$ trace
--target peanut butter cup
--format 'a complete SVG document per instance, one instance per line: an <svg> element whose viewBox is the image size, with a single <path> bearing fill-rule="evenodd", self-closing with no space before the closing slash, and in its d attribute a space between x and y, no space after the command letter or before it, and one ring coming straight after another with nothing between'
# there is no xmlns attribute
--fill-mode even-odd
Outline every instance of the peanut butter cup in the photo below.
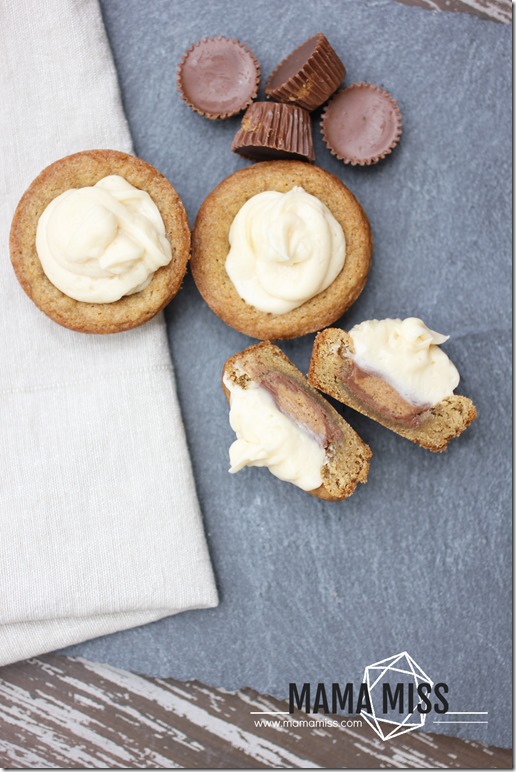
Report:
<svg viewBox="0 0 516 772"><path fill-rule="evenodd" d="M281 159L292 160L313 161L315 157L312 138L312 131L309 112L297 106L279 103L259 102L254 102L248 108L242 120L241 126L234 138L231 149L244 157L255 160L276 160Z"/></svg>
<svg viewBox="0 0 516 772"><path fill-rule="evenodd" d="M192 45L180 61L177 73L177 84L178 90L185 102L197 113L211 120L228 118L237 114L246 108L257 95L260 76L259 64L250 50L237 40L220 37L206 38Z"/></svg>
<svg viewBox="0 0 516 772"><path fill-rule="evenodd" d="M371 165L382 159L392 151L399 141L402 129L402 117L398 105L390 93L378 86L361 82L350 86L338 92L329 103L324 112L321 125L323 137L330 152L345 163L353 165Z"/></svg>
<svg viewBox="0 0 516 772"><path fill-rule="evenodd" d="M338 88L345 76L346 71L342 62L324 35L320 33L306 41L280 62L269 77L265 86L265 91L269 98L279 102L294 104L311 111L323 104L334 92Z"/></svg>

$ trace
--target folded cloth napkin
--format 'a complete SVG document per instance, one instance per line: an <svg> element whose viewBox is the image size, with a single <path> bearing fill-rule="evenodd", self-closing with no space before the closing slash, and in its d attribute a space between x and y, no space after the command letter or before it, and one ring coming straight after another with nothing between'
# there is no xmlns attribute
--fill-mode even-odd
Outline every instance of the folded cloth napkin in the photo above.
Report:
<svg viewBox="0 0 516 772"><path fill-rule="evenodd" d="M117 79L97 0L8 0L0 4L0 430L3 441L0 472L0 665L190 609L216 606L217 598L179 408L162 316L134 331L104 336L85 335L62 328L42 314L22 292L10 264L8 246L10 222L19 197L38 172L58 158L83 149L112 148L131 152L131 139L121 105Z"/></svg>

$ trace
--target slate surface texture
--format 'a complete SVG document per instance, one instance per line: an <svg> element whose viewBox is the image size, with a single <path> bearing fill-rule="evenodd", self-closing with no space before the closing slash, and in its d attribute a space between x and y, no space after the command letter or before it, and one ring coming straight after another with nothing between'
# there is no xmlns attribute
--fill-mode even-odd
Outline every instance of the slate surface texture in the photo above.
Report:
<svg viewBox="0 0 516 772"><path fill-rule="evenodd" d="M503 746L510 744L511 526L510 466L511 270L511 28L464 15L434 14L382 0L354 0L276 3L271 0L235 1L104 0L103 8L137 154L158 167L177 186L192 224L201 201L221 179L248 163L229 151L239 118L213 123L193 113L175 93L176 64L187 47L202 37L220 33L249 43L262 65L264 80L282 56L315 32L323 30L347 66L346 84L362 80L380 84L395 94L404 116L404 133L395 153L374 168L350 168L332 157L322 143L315 113L316 163L339 176L358 197L369 216L375 239L373 268L364 293L340 322L346 328L367 318L421 316L432 329L451 335L445 349L461 372L460 392L474 398L480 419L441 456L428 453L351 411L341 410L374 451L369 482L343 503L323 503L255 468L229 476L227 449L232 440L220 379L224 359L254 342L226 326L205 306L190 277L167 311L171 349L197 484L221 596L220 608L186 614L67 649L67 653L149 674L197 680L229 689L247 686L285 698L289 682L360 682L366 665L406 649L434 681L448 682L451 711L488 711L485 724L436 724L430 715L426 727ZM305 373L314 336L282 344L283 349Z"/></svg>

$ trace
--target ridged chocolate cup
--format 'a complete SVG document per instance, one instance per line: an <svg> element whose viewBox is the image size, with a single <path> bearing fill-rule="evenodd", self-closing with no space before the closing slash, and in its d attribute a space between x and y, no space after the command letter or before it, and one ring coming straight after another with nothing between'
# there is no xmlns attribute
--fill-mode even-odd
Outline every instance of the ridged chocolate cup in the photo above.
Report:
<svg viewBox="0 0 516 772"><path fill-rule="evenodd" d="M265 87L265 92L270 99L280 102L298 105L309 111L314 110L325 102L336 90L342 82L347 70L323 33L318 33L298 47L279 63L267 80Z"/></svg>
<svg viewBox="0 0 516 772"><path fill-rule="evenodd" d="M225 119L236 115L246 108L257 95L260 79L260 65L249 48L237 40L219 36L200 40L189 48L179 63L177 71L177 88L184 101L197 113L211 120Z"/></svg>
<svg viewBox="0 0 516 772"><path fill-rule="evenodd" d="M248 108L242 120L241 127L236 134L231 147L232 151L252 160L292 160L313 161L315 157L313 146L311 121L309 112L300 107L288 104L265 102L254 102Z"/></svg>
<svg viewBox="0 0 516 772"><path fill-rule="evenodd" d="M365 166L375 164L392 152L398 143L402 132L402 116L398 105L390 93L379 86L368 83L361 82L349 86L336 94L324 110L321 123L322 136L330 152L346 164Z"/></svg>

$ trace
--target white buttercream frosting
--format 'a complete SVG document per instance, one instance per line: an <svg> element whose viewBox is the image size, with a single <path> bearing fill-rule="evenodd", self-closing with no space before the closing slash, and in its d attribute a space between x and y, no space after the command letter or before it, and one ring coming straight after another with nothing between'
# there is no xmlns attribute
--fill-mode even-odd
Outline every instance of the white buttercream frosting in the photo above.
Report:
<svg viewBox="0 0 516 772"><path fill-rule="evenodd" d="M237 437L231 446L229 452L231 468L229 473L235 473L245 466L265 466L279 479L290 482L306 491L317 489L322 485L321 470L326 460L326 453L317 440L301 426L278 410L272 397L268 391L254 383L250 383L244 390L225 378L225 385L230 391L230 424Z"/></svg>
<svg viewBox="0 0 516 772"><path fill-rule="evenodd" d="M408 318L403 320L397 319L372 320L356 325L349 332L354 344L355 353L352 357L357 366L364 370L380 376L398 391L405 400L415 405L435 405L446 397L452 395L460 380L458 371L445 353L438 346L447 341L449 337L430 330L419 318Z"/></svg>
<svg viewBox="0 0 516 772"><path fill-rule="evenodd" d="M170 262L172 251L159 210L147 192L136 188L119 175L109 175L92 186L69 189L51 201L40 217L37 228L36 249L46 276L63 293L77 300L92 303L109 303L144 289L150 282L156 270Z"/></svg>
<svg viewBox="0 0 516 772"><path fill-rule="evenodd" d="M241 208L234 219L229 232L230 249L226 261L226 270L238 293L247 303L264 312L283 314L298 307L327 288L337 277L344 265L346 249L345 238L342 228L324 203L300 187L294 187L289 192L266 191L253 196Z"/></svg>

